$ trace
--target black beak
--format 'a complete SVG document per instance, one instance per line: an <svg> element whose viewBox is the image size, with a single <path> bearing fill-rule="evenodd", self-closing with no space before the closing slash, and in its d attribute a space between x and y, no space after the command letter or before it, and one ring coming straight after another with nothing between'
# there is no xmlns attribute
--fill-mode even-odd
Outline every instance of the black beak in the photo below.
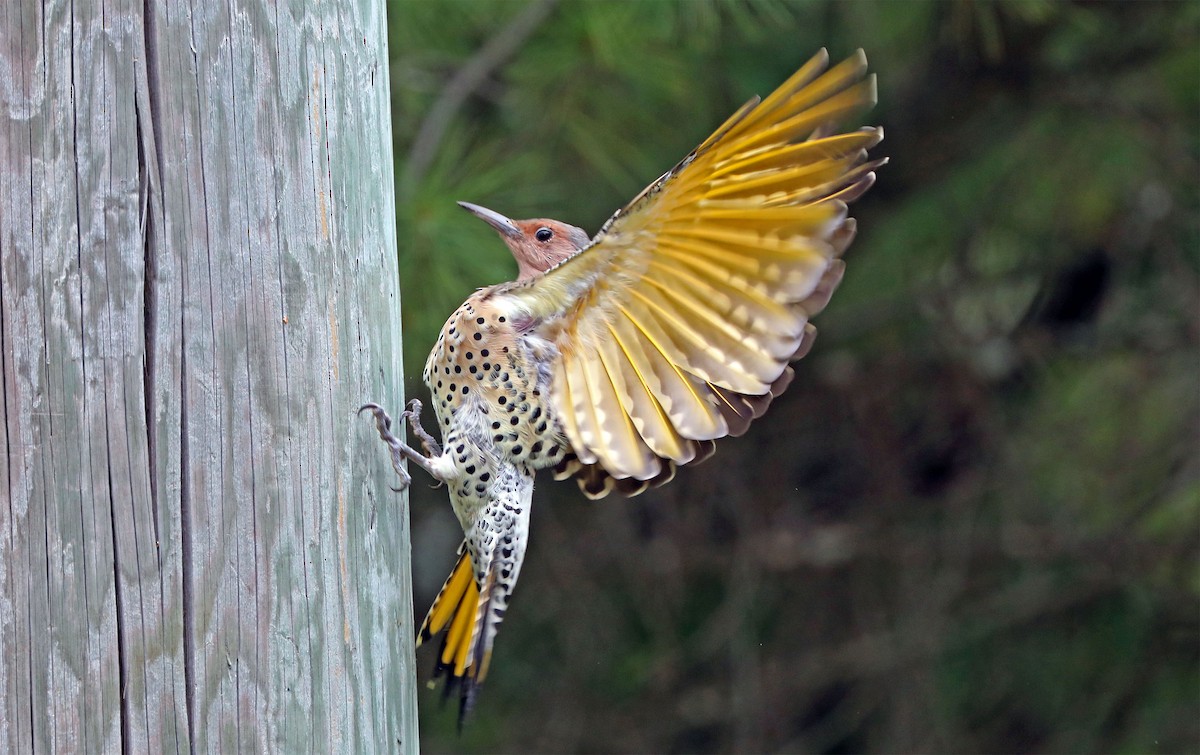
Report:
<svg viewBox="0 0 1200 755"><path fill-rule="evenodd" d="M502 235L515 239L522 237L522 233L513 220L492 210L467 202L459 201L458 205L467 210L491 226Z"/></svg>

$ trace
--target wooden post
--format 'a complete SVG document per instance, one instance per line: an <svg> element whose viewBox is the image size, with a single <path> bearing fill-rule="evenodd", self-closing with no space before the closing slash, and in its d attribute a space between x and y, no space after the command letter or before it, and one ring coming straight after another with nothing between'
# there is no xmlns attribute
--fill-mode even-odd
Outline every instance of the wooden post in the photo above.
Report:
<svg viewBox="0 0 1200 755"><path fill-rule="evenodd" d="M370 421L353 413L367 399L400 410L402 380L384 0L329 0L318 3L6 0L0 4L0 384L4 429L0 436L0 752L314 751L318 752L417 751L407 509Z"/></svg>

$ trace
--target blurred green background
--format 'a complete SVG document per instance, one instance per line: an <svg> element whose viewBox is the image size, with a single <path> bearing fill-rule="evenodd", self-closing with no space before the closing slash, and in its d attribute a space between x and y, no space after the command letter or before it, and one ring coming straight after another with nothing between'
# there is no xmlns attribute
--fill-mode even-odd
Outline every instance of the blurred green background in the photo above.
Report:
<svg viewBox="0 0 1200 755"><path fill-rule="evenodd" d="M880 104L865 120L885 127L891 163L855 210L860 229L843 286L817 321L822 334L787 394L741 439L722 443L715 458L641 498L588 503L572 485L540 481L528 559L479 704L461 739L454 733L456 705L422 692L422 743L428 752L1196 752L1200 747L1200 9L1196 2L527 2L393 1L389 13L407 393L421 397L420 368L444 318L475 288L513 278L516 267L492 230L454 206L462 198L519 217L551 216L595 231L608 215L687 152L750 95L768 93L822 45L836 60L863 46L879 79ZM417 481L412 502L418 616L449 570L460 533L442 491ZM432 669L433 649L421 649L419 667Z"/></svg>

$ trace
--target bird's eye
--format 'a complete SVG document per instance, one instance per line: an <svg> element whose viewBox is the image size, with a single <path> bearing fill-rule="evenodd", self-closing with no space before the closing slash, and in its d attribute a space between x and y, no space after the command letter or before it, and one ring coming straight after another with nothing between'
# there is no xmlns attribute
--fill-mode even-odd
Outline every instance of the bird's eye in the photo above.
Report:
<svg viewBox="0 0 1200 755"><path fill-rule="evenodd" d="M545 226L536 230L535 236L538 241L545 242L550 240L553 236L553 231Z"/></svg>

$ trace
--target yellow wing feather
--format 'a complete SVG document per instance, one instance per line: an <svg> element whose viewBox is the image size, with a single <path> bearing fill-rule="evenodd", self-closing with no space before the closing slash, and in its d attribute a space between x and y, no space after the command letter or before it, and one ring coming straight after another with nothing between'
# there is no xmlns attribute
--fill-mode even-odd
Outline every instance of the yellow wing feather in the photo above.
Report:
<svg viewBox="0 0 1200 755"><path fill-rule="evenodd" d="M695 150L610 219L589 247L537 279L496 292L560 350L551 390L555 413L580 463L594 477L597 464L612 478L648 481L668 478L672 467L711 451L709 441L744 429L791 380L787 362L804 354L816 333L807 319L823 309L843 273L840 256L855 234L845 205L870 187L880 161L867 162L867 152L883 138L879 128L832 134L833 124L874 104L875 83L861 51L831 69L823 50L765 99L745 104Z"/></svg>
<svg viewBox="0 0 1200 755"><path fill-rule="evenodd" d="M561 357L556 371L554 383L554 400L557 415L568 438L570 438L580 461L586 464L594 464L598 462L595 452L584 442L578 419L582 413L577 409L580 405L572 394L572 382L568 377L568 369L577 369L578 360L570 358L565 352Z"/></svg>
<svg viewBox="0 0 1200 755"><path fill-rule="evenodd" d="M665 412L657 396L660 383L656 374L648 370L645 361L639 359L628 342L634 339L623 333L624 329L610 325L611 340L600 340L598 352L606 359L606 368L613 372L622 371L628 402L623 405L651 452L661 457L675 459L685 455L686 441L681 437Z"/></svg>

